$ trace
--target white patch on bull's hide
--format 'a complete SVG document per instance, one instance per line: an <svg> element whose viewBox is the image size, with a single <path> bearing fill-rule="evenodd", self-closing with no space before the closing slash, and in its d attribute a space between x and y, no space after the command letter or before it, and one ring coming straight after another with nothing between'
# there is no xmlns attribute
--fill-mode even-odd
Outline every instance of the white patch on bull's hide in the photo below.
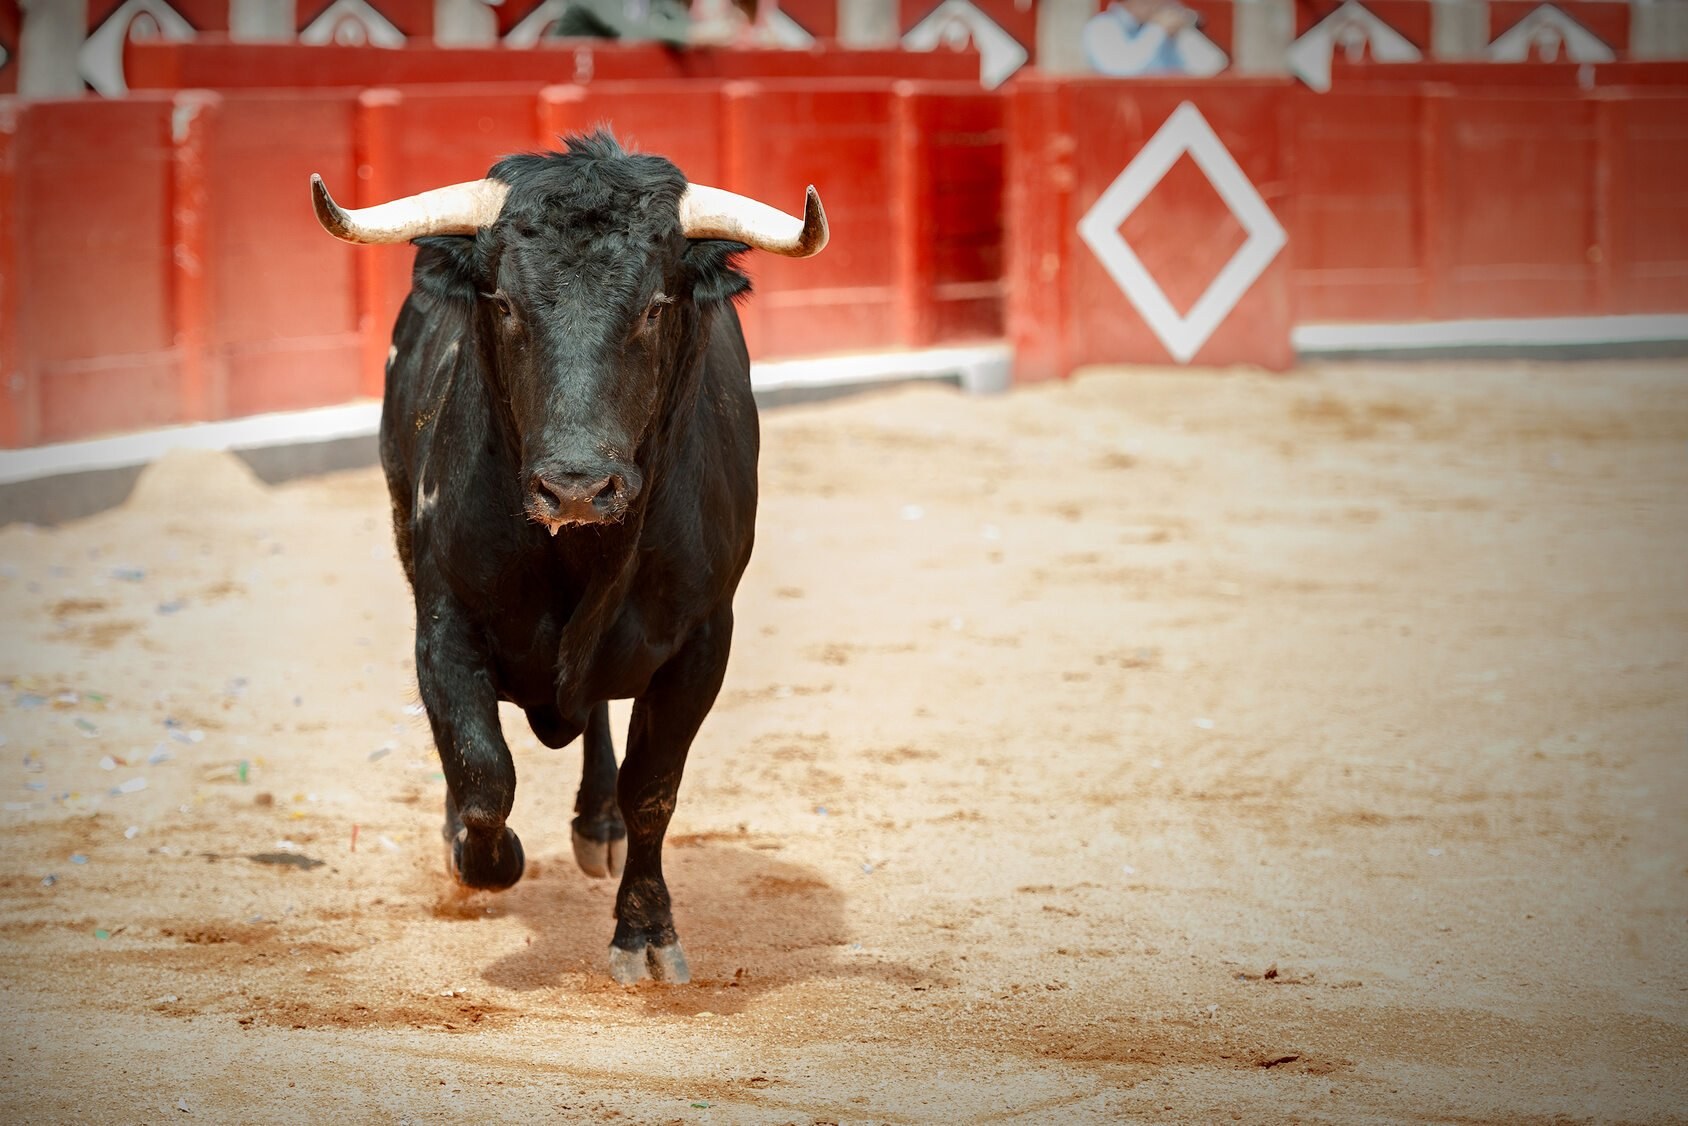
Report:
<svg viewBox="0 0 1688 1126"><path fill-rule="evenodd" d="M373 46L391 48L404 47L406 37L403 32L364 0L337 0L299 32L299 41L306 44L321 45Z"/></svg>
<svg viewBox="0 0 1688 1126"><path fill-rule="evenodd" d="M115 97L127 92L122 59L124 43L132 38L138 41L157 39L172 41L191 40L195 35L195 28L164 0L126 0L85 40L78 56L81 76L100 94Z"/></svg>
<svg viewBox="0 0 1688 1126"><path fill-rule="evenodd" d="M420 519L428 515L437 505L439 490L437 481L430 490L426 484L419 481L414 514L415 518Z"/></svg>
<svg viewBox="0 0 1688 1126"><path fill-rule="evenodd" d="M397 345L390 345L386 367L390 371L396 359L397 353Z"/></svg>

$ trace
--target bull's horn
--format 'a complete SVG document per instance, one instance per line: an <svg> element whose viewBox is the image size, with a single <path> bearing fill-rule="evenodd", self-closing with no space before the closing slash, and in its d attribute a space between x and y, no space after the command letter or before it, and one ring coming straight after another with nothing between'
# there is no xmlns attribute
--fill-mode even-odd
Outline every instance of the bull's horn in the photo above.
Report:
<svg viewBox="0 0 1688 1126"><path fill-rule="evenodd" d="M497 219L509 187L498 180L484 179L442 187L367 208L346 210L333 201L319 175L311 174L313 201L317 218L325 231L346 242L364 244L401 243L429 235L470 235Z"/></svg>
<svg viewBox="0 0 1688 1126"><path fill-rule="evenodd" d="M682 227L686 237L738 241L756 248L785 256L801 258L817 254L827 245L829 234L828 223L816 189L811 185L807 190L804 217L799 219L753 199L717 188L694 184L688 187L678 206Z"/></svg>

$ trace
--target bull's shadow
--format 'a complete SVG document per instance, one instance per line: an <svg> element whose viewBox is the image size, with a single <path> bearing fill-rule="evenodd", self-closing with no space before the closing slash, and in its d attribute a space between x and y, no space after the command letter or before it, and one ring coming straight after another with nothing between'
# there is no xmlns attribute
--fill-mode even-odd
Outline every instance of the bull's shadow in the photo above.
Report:
<svg viewBox="0 0 1688 1126"><path fill-rule="evenodd" d="M671 837L664 851L665 875L675 903L676 919L693 973L690 987L639 986L646 1004L664 1011L736 1013L764 991L808 980L862 976L905 984L937 984L939 979L921 970L857 952L845 916L843 894L811 868L777 858L777 842L731 834L679 834ZM521 919L533 932L528 945L487 965L480 976L491 985L521 992L578 985L584 992L611 987L607 962L616 880L591 880L579 871L569 853L548 852L537 858L530 855L528 876L495 900L498 911Z"/></svg>

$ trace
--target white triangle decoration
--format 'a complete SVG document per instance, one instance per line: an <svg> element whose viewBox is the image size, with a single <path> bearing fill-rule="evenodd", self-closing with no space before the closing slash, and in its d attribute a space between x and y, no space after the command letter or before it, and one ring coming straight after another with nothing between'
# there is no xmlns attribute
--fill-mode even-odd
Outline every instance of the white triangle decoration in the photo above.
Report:
<svg viewBox="0 0 1688 1126"><path fill-rule="evenodd" d="M366 45L389 48L403 47L406 40L405 34L364 0L336 0L299 33L299 42L313 45Z"/></svg>
<svg viewBox="0 0 1688 1126"><path fill-rule="evenodd" d="M971 42L979 52L981 63L981 82L987 88L997 87L1025 64L1029 56L1025 47L981 10L965 0L946 0L912 27L903 37L902 44L906 49L928 51L943 46L947 48L963 47Z"/></svg>
<svg viewBox="0 0 1688 1126"><path fill-rule="evenodd" d="M164 0L126 0L85 40L78 56L80 72L85 81L100 94L113 97L125 94L128 88L122 70L123 45L135 31L138 39L156 37L170 41L193 39L195 32L194 27Z"/></svg>
<svg viewBox="0 0 1688 1126"><path fill-rule="evenodd" d="M1554 4L1542 4L1491 43L1487 51L1489 60L1503 62L1524 62L1536 57L1531 48L1541 47L1540 57L1548 61L1564 60L1581 63L1612 62L1616 57L1613 49Z"/></svg>
<svg viewBox="0 0 1688 1126"><path fill-rule="evenodd" d="M504 40L507 45L514 47L535 47L544 31L554 20L560 19L567 6L567 0L545 0L507 32Z"/></svg>
<svg viewBox="0 0 1688 1126"><path fill-rule="evenodd" d="M1355 0L1347 1L1312 27L1289 47L1287 58L1290 70L1310 88L1321 93L1330 90L1333 55L1340 46L1350 61L1359 61L1368 46L1373 60L1386 63L1421 61L1422 53L1410 41Z"/></svg>
<svg viewBox="0 0 1688 1126"><path fill-rule="evenodd" d="M767 25L774 41L780 47L790 49L805 49L814 45L814 38L808 31L781 10L774 8L767 17Z"/></svg>

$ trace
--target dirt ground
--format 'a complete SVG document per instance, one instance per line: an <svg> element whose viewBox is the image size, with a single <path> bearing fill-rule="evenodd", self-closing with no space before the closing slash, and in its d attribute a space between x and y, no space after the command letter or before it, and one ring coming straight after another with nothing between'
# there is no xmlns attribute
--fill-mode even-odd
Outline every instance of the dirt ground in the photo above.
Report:
<svg viewBox="0 0 1688 1126"><path fill-rule="evenodd" d="M694 750L666 854L693 985L617 987L605 973L613 888L576 870L568 841L579 750L548 751L507 711L521 779L513 820L531 861L513 891L461 900L447 891L437 830L443 785L414 693L411 614L375 469L266 489L232 457L174 455L146 473L126 507L58 530L0 530L0 814L5 1066L0 1103L10 1121L1064 1122L1085 1120L1409 1122L1688 1121L1688 363L1334 366L1290 376L1111 371L986 399L928 386L767 413L759 547L739 594L737 643L726 687Z"/></svg>

